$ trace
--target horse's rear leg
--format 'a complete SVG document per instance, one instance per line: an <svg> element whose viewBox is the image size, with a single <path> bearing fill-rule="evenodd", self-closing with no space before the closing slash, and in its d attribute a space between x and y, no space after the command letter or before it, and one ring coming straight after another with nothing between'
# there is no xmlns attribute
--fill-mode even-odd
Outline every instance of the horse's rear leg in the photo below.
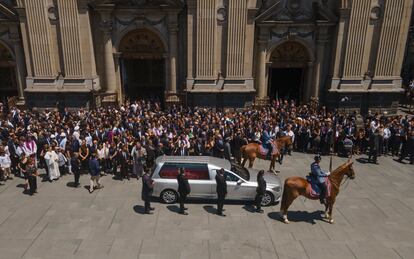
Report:
<svg viewBox="0 0 414 259"><path fill-rule="evenodd" d="M289 223L288 216L287 217L289 207L293 202L299 195L296 194L289 191L284 191L282 199L281 211L280 212L281 215L284 223L287 224Z"/></svg>
<svg viewBox="0 0 414 259"><path fill-rule="evenodd" d="M249 168L252 168L253 166L253 165L255 158L250 158L249 161Z"/></svg>

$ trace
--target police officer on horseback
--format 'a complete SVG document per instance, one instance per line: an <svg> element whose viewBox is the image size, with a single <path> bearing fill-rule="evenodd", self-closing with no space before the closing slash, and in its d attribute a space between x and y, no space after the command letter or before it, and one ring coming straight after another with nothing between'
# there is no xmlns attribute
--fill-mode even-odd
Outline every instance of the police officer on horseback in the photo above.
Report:
<svg viewBox="0 0 414 259"><path fill-rule="evenodd" d="M320 200L321 204L325 204L325 198L327 191L326 185L325 183L327 178L330 174L330 172L326 173L322 171L319 164L321 160L321 156L319 154L314 157L314 161L311 165L311 176L313 181L317 184L321 191L320 192Z"/></svg>
<svg viewBox="0 0 414 259"><path fill-rule="evenodd" d="M272 139L269 132L269 127L267 126L265 126L263 131L262 134L262 143L264 147L268 149L268 152L267 157L271 157L273 149L272 144Z"/></svg>

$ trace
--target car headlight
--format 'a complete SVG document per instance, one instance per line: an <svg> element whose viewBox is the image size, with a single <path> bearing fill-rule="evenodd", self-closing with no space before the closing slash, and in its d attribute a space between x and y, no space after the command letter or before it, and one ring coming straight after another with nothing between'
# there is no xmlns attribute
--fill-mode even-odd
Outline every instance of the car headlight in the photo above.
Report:
<svg viewBox="0 0 414 259"><path fill-rule="evenodd" d="M280 186L276 186L271 189L276 192L281 192L281 187Z"/></svg>

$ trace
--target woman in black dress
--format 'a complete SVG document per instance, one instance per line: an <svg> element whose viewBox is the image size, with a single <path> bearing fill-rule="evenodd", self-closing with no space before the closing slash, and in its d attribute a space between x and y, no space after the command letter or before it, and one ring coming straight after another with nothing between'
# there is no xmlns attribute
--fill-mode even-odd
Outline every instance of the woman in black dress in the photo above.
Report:
<svg viewBox="0 0 414 259"><path fill-rule="evenodd" d="M37 168L36 170L34 159L28 159L28 161L26 167L26 172L29 186L30 190L29 189L29 194L32 195L35 193L37 193L37 175L38 177Z"/></svg>

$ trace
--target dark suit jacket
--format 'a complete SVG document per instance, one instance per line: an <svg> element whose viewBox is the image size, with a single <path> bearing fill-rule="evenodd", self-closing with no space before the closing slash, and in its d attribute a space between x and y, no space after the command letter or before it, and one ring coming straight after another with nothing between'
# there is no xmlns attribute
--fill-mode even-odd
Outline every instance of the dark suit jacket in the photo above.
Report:
<svg viewBox="0 0 414 259"><path fill-rule="evenodd" d="M178 174L177 177L178 187L178 191L180 194L181 195L188 195L191 191L191 190L187 177L181 174Z"/></svg>
<svg viewBox="0 0 414 259"><path fill-rule="evenodd" d="M189 154L188 149L186 148L184 148L184 155L182 155L182 149L180 148L178 148L175 153L176 156L188 156Z"/></svg>
<svg viewBox="0 0 414 259"><path fill-rule="evenodd" d="M261 177L258 177L257 182L258 182L258 186L256 192L257 190L257 194L262 195L264 195L266 191L266 185L267 185L265 180L262 175Z"/></svg>
<svg viewBox="0 0 414 259"><path fill-rule="evenodd" d="M200 156L204 154L205 150L204 145L201 143L196 143L194 146L194 152L196 156Z"/></svg>
<svg viewBox="0 0 414 259"><path fill-rule="evenodd" d="M100 174L99 163L97 159L95 158L91 159L90 159L89 163L90 175L93 176L98 176Z"/></svg>
<svg viewBox="0 0 414 259"><path fill-rule="evenodd" d="M227 193L227 185L226 181L224 177L225 176L218 173L217 173L215 178L216 180L216 190L218 195L221 196L225 196Z"/></svg>
<svg viewBox="0 0 414 259"><path fill-rule="evenodd" d="M144 174L142 178L142 200L145 201L149 201L151 197L153 190L153 181L150 175L146 174Z"/></svg>

